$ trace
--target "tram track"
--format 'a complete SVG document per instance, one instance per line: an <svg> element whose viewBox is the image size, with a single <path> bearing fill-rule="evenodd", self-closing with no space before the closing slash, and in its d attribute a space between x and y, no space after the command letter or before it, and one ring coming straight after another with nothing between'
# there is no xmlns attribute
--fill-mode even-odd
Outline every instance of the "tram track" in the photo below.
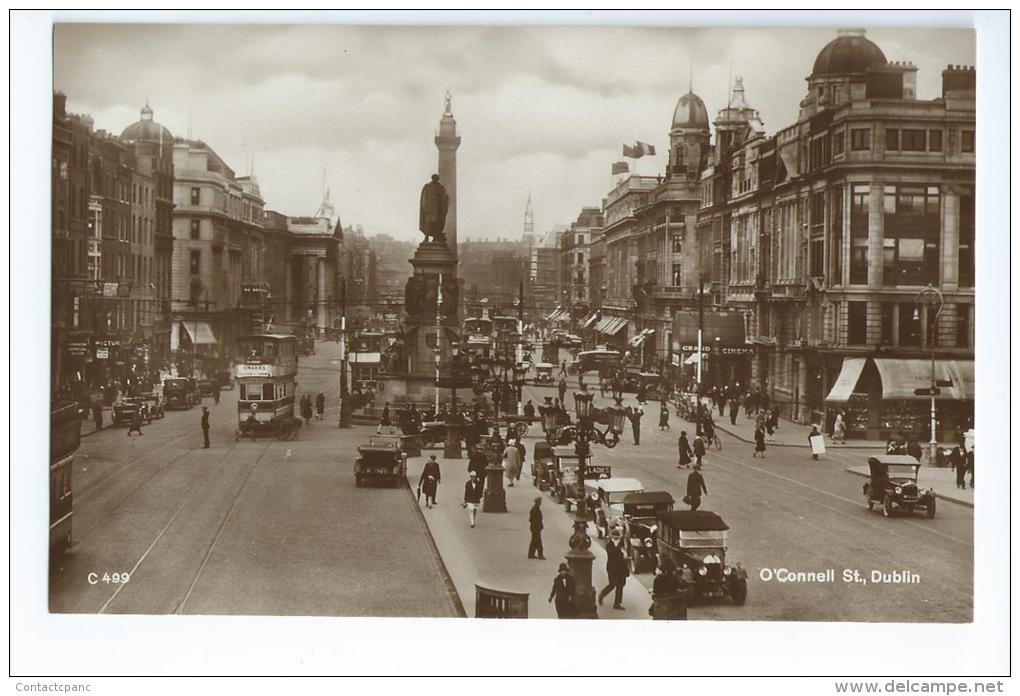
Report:
<svg viewBox="0 0 1020 696"><path fill-rule="evenodd" d="M194 498L218 472L218 466L226 462L242 443L236 442L216 461L214 466L210 466L206 474L196 482L192 484L173 513L132 566L129 575L133 576L175 523L183 511ZM118 585L112 594L103 604L97 613L104 614L123 589L129 586L127 583ZM260 454L242 484L241 489L246 485L251 473L270 449L274 440L270 440L263 445L264 449ZM155 476L166 468L166 466L148 478L145 483L149 483ZM125 503L130 496L126 496L118 503L117 507ZM143 484L133 489L132 493L136 493L142 488ZM179 461L190 450L177 457L175 461ZM235 503L240 489L234 498Z"/></svg>

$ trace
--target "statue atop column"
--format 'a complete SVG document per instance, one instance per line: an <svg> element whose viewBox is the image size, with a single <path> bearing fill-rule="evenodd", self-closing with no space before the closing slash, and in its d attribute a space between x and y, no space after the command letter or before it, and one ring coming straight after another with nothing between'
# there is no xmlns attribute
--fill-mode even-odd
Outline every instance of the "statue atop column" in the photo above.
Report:
<svg viewBox="0 0 1020 696"><path fill-rule="evenodd" d="M445 244L447 240L444 231L449 202L449 197L445 188L440 182L438 174L433 174L430 182L425 185L422 190L420 200L419 228L427 241L431 240Z"/></svg>

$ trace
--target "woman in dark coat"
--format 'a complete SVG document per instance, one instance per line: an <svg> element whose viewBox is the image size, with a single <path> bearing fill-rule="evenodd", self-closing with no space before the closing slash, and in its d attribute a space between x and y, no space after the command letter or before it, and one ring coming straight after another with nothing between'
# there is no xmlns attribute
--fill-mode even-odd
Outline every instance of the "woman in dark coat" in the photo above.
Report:
<svg viewBox="0 0 1020 696"><path fill-rule="evenodd" d="M689 441L688 442L686 431L682 431L678 440L678 448L679 462L676 468L686 468L690 466L692 451Z"/></svg>
<svg viewBox="0 0 1020 696"><path fill-rule="evenodd" d="M549 599L550 603L554 600L558 618L563 619L574 618L574 610L575 583L566 562L559 565L558 573L553 582Z"/></svg>
<svg viewBox="0 0 1020 696"><path fill-rule="evenodd" d="M310 397L307 394L302 396L300 408L302 417L307 425L313 417L312 404Z"/></svg>
<svg viewBox="0 0 1020 696"><path fill-rule="evenodd" d="M431 455L429 460L424 465L419 483L420 490L425 496L427 508L431 508L436 502L437 487L441 480L440 468L435 456Z"/></svg>
<svg viewBox="0 0 1020 696"><path fill-rule="evenodd" d="M696 466L700 467L702 463L702 459L705 455L706 451L704 442L700 436L696 436L692 448L696 461Z"/></svg>
<svg viewBox="0 0 1020 696"><path fill-rule="evenodd" d="M765 453L766 449L765 442L765 431L761 425L759 424L754 433L755 447L752 457L757 457L760 453L762 458L765 458Z"/></svg>

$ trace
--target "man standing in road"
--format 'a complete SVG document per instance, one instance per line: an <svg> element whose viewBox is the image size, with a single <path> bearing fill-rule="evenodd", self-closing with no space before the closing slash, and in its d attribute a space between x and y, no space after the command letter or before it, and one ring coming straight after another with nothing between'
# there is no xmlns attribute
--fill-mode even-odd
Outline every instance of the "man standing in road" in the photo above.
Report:
<svg viewBox="0 0 1020 696"><path fill-rule="evenodd" d="M635 445L640 445L640 423L643 412L640 406L632 407L628 412L628 417L631 421L633 438Z"/></svg>
<svg viewBox="0 0 1020 696"><path fill-rule="evenodd" d="M692 449L696 460L696 467L700 467L702 463L702 459L706 453L705 445L702 436L698 435L694 440Z"/></svg>
<svg viewBox="0 0 1020 696"><path fill-rule="evenodd" d="M209 423L209 412L207 407L203 406L202 408L201 427L203 432L204 444L204 448L210 448L209 431L210 426Z"/></svg>
<svg viewBox="0 0 1020 696"><path fill-rule="evenodd" d="M702 493L707 496L707 488L703 477L701 473L701 466L700 461L694 465L694 470L689 474L687 484L687 494L684 501L690 505L691 511L696 511L700 506Z"/></svg>
<svg viewBox="0 0 1020 696"><path fill-rule="evenodd" d="M730 419L731 425L736 425L736 421L739 414L739 409L740 405L739 400L735 395L730 401Z"/></svg>
<svg viewBox="0 0 1020 696"><path fill-rule="evenodd" d="M567 388L567 383L564 377L561 377L558 384L558 391L560 403L564 401L565 395Z"/></svg>
<svg viewBox="0 0 1020 696"><path fill-rule="evenodd" d="M629 572L628 564L624 551L624 544L621 536L616 535L606 544L607 558L606 570L608 578L608 585L601 589L598 595L598 603L601 605L605 596L615 589L613 609L623 610L622 600L623 592Z"/></svg>
<svg viewBox="0 0 1020 696"><path fill-rule="evenodd" d="M529 399L523 408L525 418L529 424L533 423L535 419L535 408L531 400Z"/></svg>
<svg viewBox="0 0 1020 696"><path fill-rule="evenodd" d="M97 402L92 403L92 415L95 424L95 428L97 431L103 429L103 407Z"/></svg>
<svg viewBox="0 0 1020 696"><path fill-rule="evenodd" d="M324 393L320 392L316 395L315 401L316 413L316 419L320 421L324 420L325 397Z"/></svg>
<svg viewBox="0 0 1020 696"><path fill-rule="evenodd" d="M531 539L528 551L528 559L534 559L545 560L541 535L543 528L543 516L540 508L542 497L535 497L533 506L530 511L529 516L529 522L531 534Z"/></svg>
<svg viewBox="0 0 1020 696"><path fill-rule="evenodd" d="M481 503L484 485L473 470L471 471L469 478L465 485L464 500L462 507L467 508L471 527L475 528L476 515Z"/></svg>

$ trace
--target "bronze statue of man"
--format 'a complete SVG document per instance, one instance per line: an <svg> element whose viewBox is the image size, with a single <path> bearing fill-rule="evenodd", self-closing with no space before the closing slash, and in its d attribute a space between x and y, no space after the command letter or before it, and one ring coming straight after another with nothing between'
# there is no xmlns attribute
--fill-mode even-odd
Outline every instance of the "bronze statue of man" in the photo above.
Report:
<svg viewBox="0 0 1020 696"><path fill-rule="evenodd" d="M425 237L426 242L431 237L433 241L437 241L446 244L446 238L444 232L445 222L449 204L449 197L445 188L439 181L439 175L433 174L430 182L424 186L421 193L420 202L419 228Z"/></svg>

